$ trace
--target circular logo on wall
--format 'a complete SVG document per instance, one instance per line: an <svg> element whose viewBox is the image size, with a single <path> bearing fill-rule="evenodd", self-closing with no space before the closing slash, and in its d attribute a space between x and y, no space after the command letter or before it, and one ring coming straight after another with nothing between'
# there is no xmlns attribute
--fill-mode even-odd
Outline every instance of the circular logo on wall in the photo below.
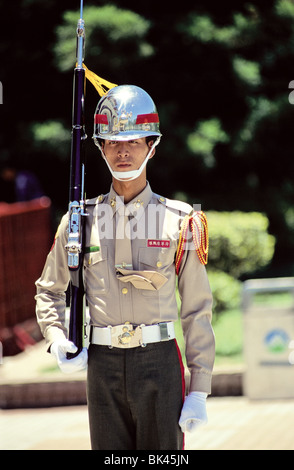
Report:
<svg viewBox="0 0 294 470"><path fill-rule="evenodd" d="M288 348L289 342L290 340L287 334L284 330L280 329L273 329L275 330L271 330L266 336L265 339L265 343L268 350L270 352L274 354L278 354L283 352L287 350Z"/></svg>

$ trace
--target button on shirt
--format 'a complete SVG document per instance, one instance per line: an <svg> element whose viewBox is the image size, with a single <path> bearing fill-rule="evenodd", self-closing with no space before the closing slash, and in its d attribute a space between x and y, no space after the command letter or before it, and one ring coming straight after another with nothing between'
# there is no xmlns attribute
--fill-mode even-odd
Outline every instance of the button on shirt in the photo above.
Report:
<svg viewBox="0 0 294 470"><path fill-rule="evenodd" d="M192 207L185 203L166 199L152 192L148 183L143 192L127 204L117 195L112 186L109 194L87 201L86 210L88 214L86 221L86 253L84 259L84 279L91 324L99 327L114 326L128 322L137 325L143 324L149 325L178 319L178 307L176 293L175 255L177 250L180 226L184 216L191 212ZM205 267L199 261L194 245L190 243L185 251L178 276L178 285L181 302L180 314L186 346L186 354L187 364L191 372L191 390L210 392L211 377L214 358L214 337L211 325L212 298ZM36 283L37 289L37 316L40 327L48 343L64 337L65 294L70 278L65 247L67 240L68 213L62 220L52 249L47 258L42 275ZM122 214L127 218L121 244L116 242L117 225Z"/></svg>

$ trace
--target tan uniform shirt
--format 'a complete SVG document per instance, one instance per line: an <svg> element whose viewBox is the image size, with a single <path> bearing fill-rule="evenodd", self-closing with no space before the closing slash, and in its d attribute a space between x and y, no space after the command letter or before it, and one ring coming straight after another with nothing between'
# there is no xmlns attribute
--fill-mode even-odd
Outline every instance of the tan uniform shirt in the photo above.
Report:
<svg viewBox="0 0 294 470"><path fill-rule="evenodd" d="M125 233L131 233L131 242L129 237L118 241L116 246L116 232L121 208L125 207L112 188L109 194L87 201L86 238L86 253L84 259L84 279L91 324L99 327L114 326L128 322L137 325L143 324L150 325L165 321L176 321L178 317L178 308L176 298L176 283L175 260L180 226L184 216L192 211L192 207L188 204L163 198L153 193L148 183L142 193L126 205L128 212ZM212 371L214 360L214 336L211 325L212 296L207 277L205 266L200 263L193 244L190 244L183 257L178 277L178 284L181 301L181 319L186 346L186 360L191 373L190 391L202 391L210 393ZM37 290L37 316L40 327L49 344L67 334L64 327L65 307L65 294L70 278L65 247L67 241L68 215L64 215L57 233L54 244L47 258L42 275L36 282ZM131 246L131 255L128 255L128 246Z"/></svg>

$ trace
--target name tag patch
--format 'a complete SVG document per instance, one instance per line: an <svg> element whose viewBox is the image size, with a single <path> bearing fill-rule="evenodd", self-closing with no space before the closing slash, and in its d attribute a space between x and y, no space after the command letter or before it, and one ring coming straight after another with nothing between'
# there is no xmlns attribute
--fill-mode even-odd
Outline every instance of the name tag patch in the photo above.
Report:
<svg viewBox="0 0 294 470"><path fill-rule="evenodd" d="M170 240L164 240L148 239L147 242L147 247L154 247L169 248L170 246Z"/></svg>

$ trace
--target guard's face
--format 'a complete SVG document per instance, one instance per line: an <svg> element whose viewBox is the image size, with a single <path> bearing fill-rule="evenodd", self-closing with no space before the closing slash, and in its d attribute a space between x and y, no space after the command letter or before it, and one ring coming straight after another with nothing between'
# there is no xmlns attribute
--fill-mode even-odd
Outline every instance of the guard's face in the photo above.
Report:
<svg viewBox="0 0 294 470"><path fill-rule="evenodd" d="M147 144L145 138L139 138L135 140L123 141L119 141L105 140L103 146L104 153L107 159L107 160L113 171L118 171L123 172L135 170L139 169L141 165L146 157L149 150L153 144L153 140ZM155 150L150 157L151 159L155 152Z"/></svg>

